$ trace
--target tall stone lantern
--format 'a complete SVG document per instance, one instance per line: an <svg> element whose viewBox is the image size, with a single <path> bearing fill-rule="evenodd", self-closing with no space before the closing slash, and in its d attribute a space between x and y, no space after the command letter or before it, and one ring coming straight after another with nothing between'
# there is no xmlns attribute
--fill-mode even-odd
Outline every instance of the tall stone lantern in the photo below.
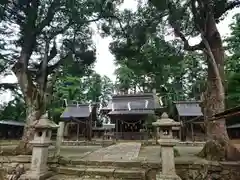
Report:
<svg viewBox="0 0 240 180"><path fill-rule="evenodd" d="M48 119L47 114L44 114L36 123L36 121L31 124L31 127L35 129L34 138L30 143L32 144L33 148L32 153L32 157L30 171L29 171L21 177L22 180L25 179L38 180L45 179L50 176L51 176L51 174L48 170L47 164L48 156L48 149L52 142L51 140L52 130L58 128L58 125Z"/></svg>
<svg viewBox="0 0 240 180"><path fill-rule="evenodd" d="M157 126L155 127L159 128L160 138L158 141L161 147L161 157L162 167L162 171L160 175L157 179L160 180L180 180L181 178L176 174L175 165L174 155L174 151L173 147L178 143L178 140L174 139L173 138L173 127L179 127L180 125L180 123L175 121L172 119L168 118L168 117L167 113L163 113L160 119L152 124L154 125L152 126Z"/></svg>

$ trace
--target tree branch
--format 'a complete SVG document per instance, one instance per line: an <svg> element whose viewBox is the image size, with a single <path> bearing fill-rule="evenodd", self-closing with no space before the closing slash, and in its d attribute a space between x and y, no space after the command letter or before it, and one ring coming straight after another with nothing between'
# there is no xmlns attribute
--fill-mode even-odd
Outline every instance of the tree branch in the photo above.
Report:
<svg viewBox="0 0 240 180"><path fill-rule="evenodd" d="M69 53L62 58L56 63L50 66L49 65L47 69L47 73L49 76L52 72L53 74L53 71L62 65L66 59L72 55L73 54L69 52Z"/></svg>
<svg viewBox="0 0 240 180"><path fill-rule="evenodd" d="M32 78L30 73L27 68L26 70L24 67L24 64L20 61L16 62L12 68L13 73L14 72L16 76L22 92L26 103L30 103L31 105L34 96L35 96L36 91L36 87L33 83Z"/></svg>
<svg viewBox="0 0 240 180"><path fill-rule="evenodd" d="M13 90L17 87L17 83L0 83L0 89L8 89Z"/></svg>
<svg viewBox="0 0 240 180"><path fill-rule="evenodd" d="M240 0L236 0L234 1L228 2L225 7L226 8L220 9L215 9L214 16L216 20L219 20L220 17L228 11L233 9L237 7L240 7Z"/></svg>
<svg viewBox="0 0 240 180"><path fill-rule="evenodd" d="M56 37L57 35L62 34L66 31L67 31L67 30L72 24L72 20L69 20L69 21L64 27L59 29L59 28L54 32L50 33L49 38L50 40Z"/></svg>
<svg viewBox="0 0 240 180"><path fill-rule="evenodd" d="M44 19L37 25L36 30L36 34L39 34L45 27L49 25L54 17L56 11L60 4L58 0L54 0L49 7L46 15L45 19Z"/></svg>
<svg viewBox="0 0 240 180"><path fill-rule="evenodd" d="M48 39L45 40L44 56L42 62L41 60L40 71L37 77L36 76L37 83L38 81L40 91L40 95L44 94L46 88L47 78L47 71L48 61L49 55L48 57L49 49L49 43L50 43Z"/></svg>
<svg viewBox="0 0 240 180"><path fill-rule="evenodd" d="M175 36L180 37L184 44L184 50L191 51L199 50L203 50L204 46L203 42L202 41L198 44L193 46L190 46L188 41L184 35L179 29L178 27L172 24L172 26L174 30Z"/></svg>

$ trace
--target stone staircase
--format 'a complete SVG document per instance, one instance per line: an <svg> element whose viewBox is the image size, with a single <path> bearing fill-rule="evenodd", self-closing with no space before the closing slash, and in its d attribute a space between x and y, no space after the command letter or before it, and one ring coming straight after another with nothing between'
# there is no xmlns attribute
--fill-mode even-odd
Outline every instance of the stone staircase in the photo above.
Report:
<svg viewBox="0 0 240 180"><path fill-rule="evenodd" d="M60 167L56 167L54 171L59 175L64 175L78 177L90 177L93 179L97 179L97 177L101 177L104 179L112 179L135 180L143 180L147 179L145 177L146 175L144 170L140 168L135 168L133 167L129 169L129 168L120 167L104 166L71 166L73 167L67 166L58 166Z"/></svg>
<svg viewBox="0 0 240 180"><path fill-rule="evenodd" d="M51 170L56 173L58 177L52 177L58 179L65 179L63 180L74 179L81 180L100 179L98 177L103 177L101 179L107 179L138 180L152 180L152 178L146 178L147 176L149 167L145 167L142 162L138 160L138 155L141 147L141 143L122 143L114 145L108 147L97 150L83 157L79 158L78 156L68 159L64 158L59 160L55 165L51 166ZM61 178L58 176L73 176L70 178Z"/></svg>

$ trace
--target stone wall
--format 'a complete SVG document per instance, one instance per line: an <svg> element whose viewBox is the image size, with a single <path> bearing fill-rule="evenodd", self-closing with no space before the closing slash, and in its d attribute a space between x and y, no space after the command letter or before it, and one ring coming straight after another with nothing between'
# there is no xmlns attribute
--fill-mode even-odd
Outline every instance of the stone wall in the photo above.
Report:
<svg viewBox="0 0 240 180"><path fill-rule="evenodd" d="M194 158L194 157L190 159L186 158L182 159L181 157L176 159L176 166L177 174L184 180L240 180L240 162L210 162L205 160ZM91 166L95 166L99 167L101 166L106 167L111 166L124 168L128 169L133 168L140 168L146 171L147 177L148 180L156 180L161 170L161 164L158 162L142 162L138 161L132 162L123 162L125 161L119 162L94 162L79 160L72 160L70 165L68 161L60 161L55 159L49 158L48 162L57 169L59 165L64 166L76 166L80 165ZM0 160L2 167L6 171L11 172L17 164L24 164L25 169L28 169L30 165L31 156L18 156L6 157L0 156Z"/></svg>
<svg viewBox="0 0 240 180"><path fill-rule="evenodd" d="M182 179L183 180L240 180L240 162L208 162L203 160L201 161L197 161L193 163L191 162L176 162L176 169L177 173ZM160 170L161 172L161 167L156 168L156 166L152 167L148 173L148 179L154 179L156 176L156 180L158 179Z"/></svg>
<svg viewBox="0 0 240 180"><path fill-rule="evenodd" d="M189 164L181 165L177 165L177 172L182 179L185 180L205 180L203 179L210 180L239 180L240 178L240 164L238 163L224 162L220 163L205 164L187 165Z"/></svg>

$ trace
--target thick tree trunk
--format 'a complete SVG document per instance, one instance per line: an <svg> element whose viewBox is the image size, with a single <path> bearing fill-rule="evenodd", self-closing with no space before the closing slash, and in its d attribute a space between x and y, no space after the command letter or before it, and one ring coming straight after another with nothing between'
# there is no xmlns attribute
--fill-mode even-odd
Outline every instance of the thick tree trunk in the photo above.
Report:
<svg viewBox="0 0 240 180"><path fill-rule="evenodd" d="M37 122L45 110L44 106L46 102L42 95L39 92L39 91L33 83L32 78L29 73L27 69L26 70L20 60L20 64L18 61L13 69L14 72L18 80L18 82L21 88L21 90L24 96L25 102L27 107L26 112L26 118L23 136L20 142L16 148L14 152L16 154L27 154L31 153L31 147L29 143L29 141L31 141L33 137L34 129L29 126L35 121ZM20 59L25 59L24 52ZM42 94L44 93L43 91Z"/></svg>
<svg viewBox="0 0 240 180"><path fill-rule="evenodd" d="M25 125L23 134L22 138L19 143L15 150L15 154L31 154L32 150L32 146L28 143L32 140L33 140L34 134L34 128L33 128L29 126L36 122L36 124L43 113L39 110L36 110L34 105L30 104L27 105L27 109L26 116L27 114L26 121L26 125Z"/></svg>
<svg viewBox="0 0 240 180"><path fill-rule="evenodd" d="M208 63L208 72L207 87L203 101L204 114L205 118L206 132L208 140L205 146L199 155L210 160L235 160L240 158L240 154L236 147L229 142L229 138L227 133L225 119L221 119L216 121L209 121L209 118L213 117L216 114L225 111L225 103L224 80L224 49L223 49L221 37L216 26L216 23L213 16L209 16L207 23L206 30L206 41L205 46L207 55ZM218 72L215 70L218 69Z"/></svg>

